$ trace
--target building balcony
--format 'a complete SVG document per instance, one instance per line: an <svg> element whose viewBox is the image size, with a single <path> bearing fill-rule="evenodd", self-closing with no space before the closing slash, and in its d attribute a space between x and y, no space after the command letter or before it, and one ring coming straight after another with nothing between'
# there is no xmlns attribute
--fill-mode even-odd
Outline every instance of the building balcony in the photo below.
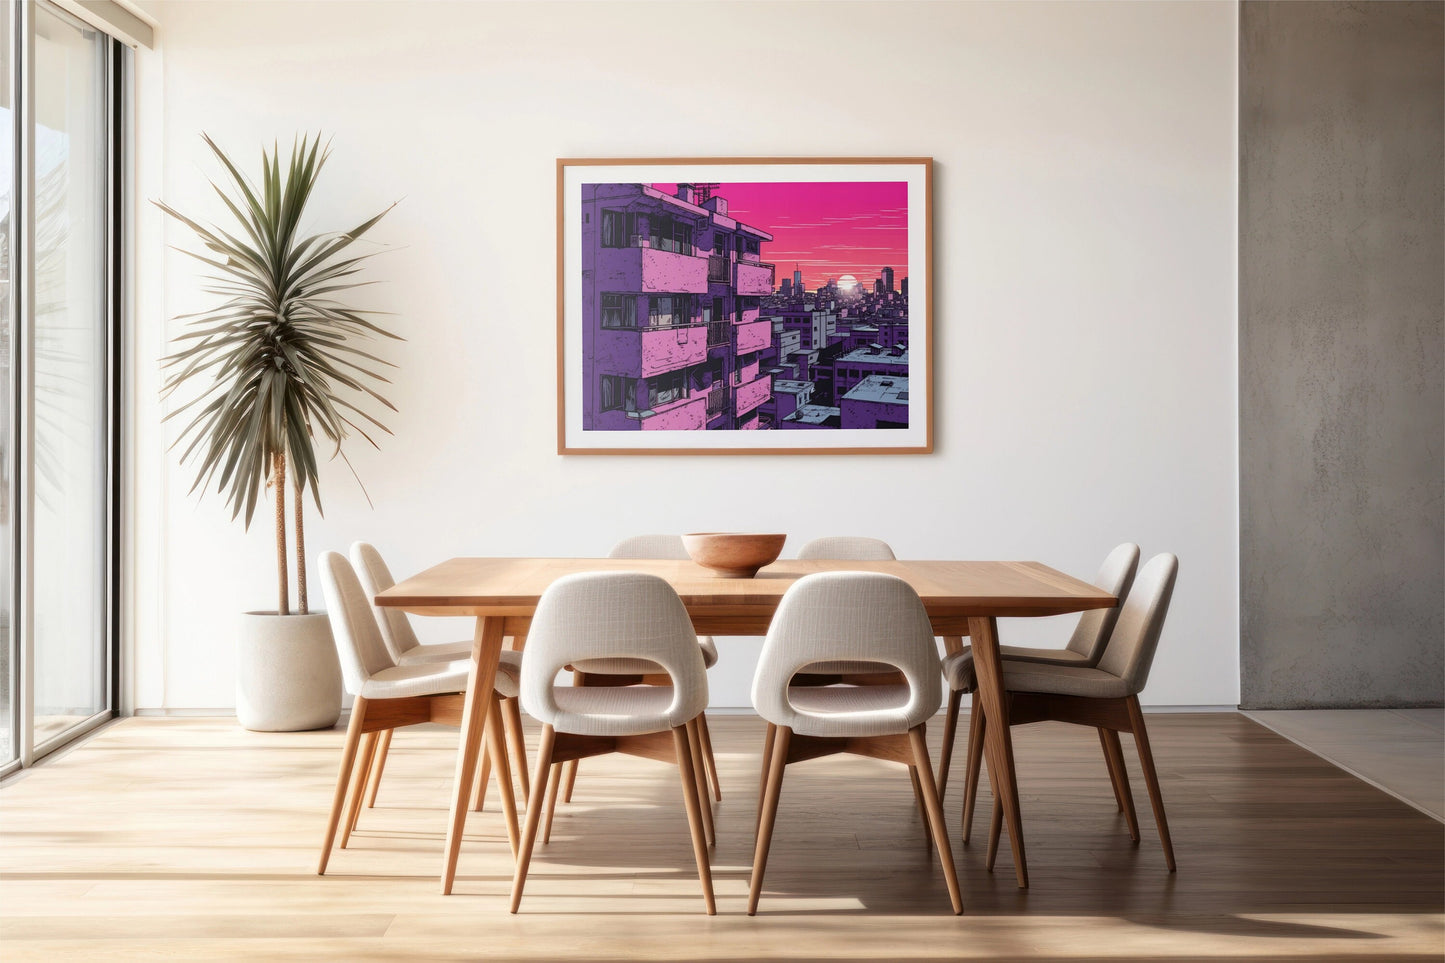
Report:
<svg viewBox="0 0 1445 963"><path fill-rule="evenodd" d="M597 334L594 343L594 364L600 372L637 377L650 377L699 364L707 359L707 325L699 323L664 327L602 329Z"/></svg>
<svg viewBox="0 0 1445 963"><path fill-rule="evenodd" d="M774 284L775 268L773 264L740 261L735 263L735 278L734 283L735 293L740 296L764 296L772 293Z"/></svg>
<svg viewBox="0 0 1445 963"><path fill-rule="evenodd" d="M767 320L760 320L735 326L736 353L740 355L748 354L768 348L771 344L772 328L771 322Z"/></svg>
<svg viewBox="0 0 1445 963"><path fill-rule="evenodd" d="M709 258L648 247L600 248L596 262L596 283L598 290L634 293L706 294L708 289Z"/></svg>
<svg viewBox="0 0 1445 963"><path fill-rule="evenodd" d="M743 415L757 408L770 398L772 393L772 380L771 375L764 375L752 381L740 385L735 392L736 404L736 414L741 419Z"/></svg>
<svg viewBox="0 0 1445 963"><path fill-rule="evenodd" d="M713 385L706 396L707 402L707 416L709 420L723 413L727 406L728 400L728 391L725 383L720 382Z"/></svg>
<svg viewBox="0 0 1445 963"><path fill-rule="evenodd" d="M726 321L714 321L708 323L707 343L709 347L729 344L730 339L730 332L731 324Z"/></svg>
<svg viewBox="0 0 1445 963"><path fill-rule="evenodd" d="M707 395L695 394L644 412L639 412L638 416L642 430L705 430L707 415Z"/></svg>

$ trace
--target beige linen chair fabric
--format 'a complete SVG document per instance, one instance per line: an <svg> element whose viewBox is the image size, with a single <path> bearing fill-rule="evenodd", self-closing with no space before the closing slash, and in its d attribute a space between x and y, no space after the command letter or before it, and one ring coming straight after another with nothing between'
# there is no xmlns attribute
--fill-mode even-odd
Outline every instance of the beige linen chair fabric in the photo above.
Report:
<svg viewBox="0 0 1445 963"><path fill-rule="evenodd" d="M532 619L521 677L522 701L527 711L544 724L512 893L511 912L518 910L542 813L544 791L555 798L559 768L554 763L617 751L663 759L663 743L670 742L679 768L697 865L708 913L715 912L707 850L711 830L705 828L701 809L708 805L704 783L694 763L700 749L695 726L708 701L707 674L689 615L674 589L666 580L644 573L598 572L570 575L557 580L542 595ZM672 685L613 686L590 688L556 685L557 672L581 659L639 659L666 672Z"/></svg>
<svg viewBox="0 0 1445 963"><path fill-rule="evenodd" d="M572 665L578 687L605 687L611 684L645 681L661 672L659 667L644 660L632 659L585 659ZM609 553L609 558L628 559L669 559L684 560L690 558L680 535L669 534L645 534L627 538L616 544ZM717 801L722 799L721 787L705 714L698 725L705 773ZM719 655L714 639L709 636L698 636L697 640L706 669L716 665ZM571 802L579 766L578 760L566 764L565 782L559 789L562 799ZM548 793L546 825L550 827L552 814L556 803L556 794Z"/></svg>
<svg viewBox="0 0 1445 963"><path fill-rule="evenodd" d="M371 543L356 541L350 546L350 559L386 648L400 668L392 675L398 679L425 676L427 665L450 663L464 671L470 663L472 640L433 644L420 644L406 613L398 608L377 606L374 597L394 585L395 579L379 551ZM504 650L501 654L494 688L505 700L502 706L504 721L518 767L523 798L530 789L526 769L525 746L517 694L517 682L521 661L521 652ZM367 807L373 806L389 751L391 734L390 730L383 735L373 763ZM478 772L478 786L484 787L490 775L485 764ZM482 801L479 797L474 803L479 807Z"/></svg>
<svg viewBox="0 0 1445 963"><path fill-rule="evenodd" d="M907 582L894 576L872 573L834 572L809 575L797 581L784 595L766 636L752 687L753 705L765 720L803 735L850 737L905 732L934 716L940 703L941 685L931 623L920 600ZM803 667L832 660L867 663L902 672L908 684L902 686L850 686L796 687L788 683ZM881 695L873 690L896 690Z"/></svg>
<svg viewBox="0 0 1445 963"><path fill-rule="evenodd" d="M925 812L925 822L941 857L954 913L962 913L962 901L924 736L924 724L937 710L942 690L931 622L918 596L907 582L892 575L861 572L830 572L810 575L798 580L783 596L766 637L752 686L753 705L769 725L770 739L764 761L764 781L748 906L750 916L757 911L784 771L787 764L839 752L855 752L907 765ZM826 661L877 663L902 674L904 685L796 686L790 682L803 666Z"/></svg>
<svg viewBox="0 0 1445 963"><path fill-rule="evenodd" d="M472 640L421 645L406 613L399 608L378 606L370 603L387 649L398 664L452 661L470 659ZM350 546L350 559L368 600L395 585L395 580L378 550L368 542L358 541Z"/></svg>
<svg viewBox="0 0 1445 963"><path fill-rule="evenodd" d="M1010 699L1011 720L1028 722L1056 720L1099 728L1114 789L1129 825L1131 835L1137 842L1138 832L1117 733L1130 732L1134 737L1169 870L1175 870L1175 860L1145 724L1137 696L1146 686L1177 580L1178 560L1173 554L1163 553L1150 558L1140 569L1123 604L1096 668L1004 661L1004 683ZM990 869L997 846L998 826L990 824Z"/></svg>
<svg viewBox="0 0 1445 963"><path fill-rule="evenodd" d="M521 701L528 714L561 732L600 736L630 735L667 730L681 725L705 710L708 694L706 672L687 611L671 586L661 578L640 573L583 573L560 578L545 591L533 616L521 678ZM600 710L590 691L555 685L555 677L564 667L585 659L635 658L662 668L672 678L672 687L632 686L601 689L611 700ZM667 693L667 705L660 708L655 699L658 692ZM677 639L686 638L692 645L679 647Z"/></svg>
<svg viewBox="0 0 1445 963"><path fill-rule="evenodd" d="M1121 543L1106 556L1092 583L1114 595L1121 603L1110 608L1086 611L1079 619L1065 649L1046 649L1001 645L999 649L1005 669L1025 664L1050 664L1088 671L1099 661L1118 618L1121 606L1134 580L1140 554L1139 547L1133 543ZM946 796L956 730L963 695L975 691L976 682L972 648L965 648L944 658L942 669L950 689L946 708L939 780L941 796ZM983 755L983 726L979 723L980 715L976 710L971 716L967 749L963 840L966 844L970 839L974 804ZM1099 733L1106 757L1109 751L1108 738L1101 728ZM1118 802L1121 810L1132 803L1119 797Z"/></svg>
<svg viewBox="0 0 1445 963"><path fill-rule="evenodd" d="M1092 668L1099 662L1119 614L1120 605L1108 608L1089 610L1081 615L1064 649L999 645L1000 655L1006 660ZM1109 592L1121 600L1129 593L1137 569L1140 556L1139 546L1133 543L1121 543L1108 554L1092 581L1093 585ZM969 693L974 689L972 652L970 646L948 658L951 688Z"/></svg>
<svg viewBox="0 0 1445 963"><path fill-rule="evenodd" d="M430 721L436 700L452 700L457 711L470 674L470 661L397 665L385 644L368 595L348 560L337 552L325 552L318 561L322 589L347 691L355 697L317 874L324 874L350 785L351 793L349 812L340 843L344 849L360 813L362 797L381 736L397 726ZM510 770L499 739L487 752L494 765L506 775L507 789L502 795L512 837L517 837L515 803L510 792ZM491 710L501 715L496 706L502 693L518 694L519 667L516 659L499 666ZM368 713L369 705L383 701L393 704L389 714ZM360 750L360 765L352 772Z"/></svg>
<svg viewBox="0 0 1445 963"><path fill-rule="evenodd" d="M690 558L680 535L646 534L624 539L613 547L607 557L617 559L668 559L685 560ZM641 660L586 660L573 666L580 672L597 675L643 675L657 672L657 667ZM719 655L714 639L709 636L698 636L697 641L702 651L705 667L710 669L717 663Z"/></svg>
<svg viewBox="0 0 1445 963"><path fill-rule="evenodd" d="M827 536L815 539L805 544L798 552L798 559L805 560L887 561L897 559L895 554L888 543L880 539L860 536ZM810 664L803 670L807 673L823 676L891 673L891 667L874 662L842 661L837 660Z"/></svg>

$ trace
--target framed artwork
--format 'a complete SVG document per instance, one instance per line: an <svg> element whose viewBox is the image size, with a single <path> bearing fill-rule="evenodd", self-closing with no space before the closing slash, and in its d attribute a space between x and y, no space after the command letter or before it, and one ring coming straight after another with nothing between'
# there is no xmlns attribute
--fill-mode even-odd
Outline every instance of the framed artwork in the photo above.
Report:
<svg viewBox="0 0 1445 963"><path fill-rule="evenodd" d="M931 158L753 159L563 159L558 161L558 449L560 454L735 453L923 453L932 452Z"/></svg>

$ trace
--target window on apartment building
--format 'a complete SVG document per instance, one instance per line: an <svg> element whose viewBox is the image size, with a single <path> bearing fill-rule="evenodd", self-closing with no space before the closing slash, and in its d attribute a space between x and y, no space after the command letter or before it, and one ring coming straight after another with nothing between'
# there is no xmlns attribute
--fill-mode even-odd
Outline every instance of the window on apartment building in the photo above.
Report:
<svg viewBox="0 0 1445 963"><path fill-rule="evenodd" d="M739 310L751 310L760 309L761 298L755 296L740 296L737 300Z"/></svg>
<svg viewBox="0 0 1445 963"><path fill-rule="evenodd" d="M713 254L721 256L726 254L726 241L727 237L724 233L719 232L714 234L713 245Z"/></svg>
<svg viewBox="0 0 1445 963"><path fill-rule="evenodd" d="M635 295L603 294L601 298L601 327L606 328L635 328L637 321Z"/></svg>
<svg viewBox="0 0 1445 963"><path fill-rule="evenodd" d="M654 408L688 396L687 372L682 370L664 374L648 379L648 408Z"/></svg>
<svg viewBox="0 0 1445 963"><path fill-rule="evenodd" d="M744 252L751 255L759 255L760 251L760 244L758 240L753 238L747 238L744 243Z"/></svg>
<svg viewBox="0 0 1445 963"><path fill-rule="evenodd" d="M620 410L624 408L632 380L622 376L604 375L599 380L599 410L604 411Z"/></svg>
<svg viewBox="0 0 1445 963"><path fill-rule="evenodd" d="M669 251L675 253L692 254L693 227L688 221L664 216L654 216L649 219L650 243L653 248Z"/></svg>
<svg viewBox="0 0 1445 963"><path fill-rule="evenodd" d="M669 327L687 324L691 322L691 297L687 295L668 295L664 296L650 296L649 301L649 327Z"/></svg>
<svg viewBox="0 0 1445 963"><path fill-rule="evenodd" d="M617 210L603 209L601 221L601 242L603 247L628 247L631 243L630 239L635 229L635 214Z"/></svg>

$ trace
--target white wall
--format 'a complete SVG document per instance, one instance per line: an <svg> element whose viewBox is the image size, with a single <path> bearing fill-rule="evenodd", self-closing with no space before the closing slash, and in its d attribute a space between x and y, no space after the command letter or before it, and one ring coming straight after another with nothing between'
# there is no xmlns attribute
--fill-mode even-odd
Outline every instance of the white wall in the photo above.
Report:
<svg viewBox="0 0 1445 963"><path fill-rule="evenodd" d="M906 558L1034 558L1088 578L1111 546L1126 538L1183 560L1174 609L1146 701L1163 705L1237 702L1235 11L1233 3L1042 4L268 3L155 3L162 45L141 68L152 124L140 133L140 188L183 209L214 212L201 129L252 160L261 142L319 128L335 136L335 153L313 208L315 228L342 228L400 198L375 235L398 249L374 263L371 305L399 312L394 432L381 453L350 449L376 507L372 510L339 462L325 469L327 517L310 525L312 552L370 538L403 574L456 554L598 554L630 532L726 529L787 530L792 548L826 532L884 536ZM935 158L936 453L932 456L663 458L559 457L554 452L555 157L791 155L929 155ZM136 390L135 630L137 706L214 707L232 705L232 613L272 603L272 546L264 520L246 535L215 499L187 496L191 476L164 448L154 390L169 317L205 304L188 263L161 248L186 236L143 215ZM744 706L755 641L735 640L713 678L715 705ZM1069 625L1007 622L1004 640L1062 639ZM467 635L465 624L429 628L432 638Z"/></svg>

